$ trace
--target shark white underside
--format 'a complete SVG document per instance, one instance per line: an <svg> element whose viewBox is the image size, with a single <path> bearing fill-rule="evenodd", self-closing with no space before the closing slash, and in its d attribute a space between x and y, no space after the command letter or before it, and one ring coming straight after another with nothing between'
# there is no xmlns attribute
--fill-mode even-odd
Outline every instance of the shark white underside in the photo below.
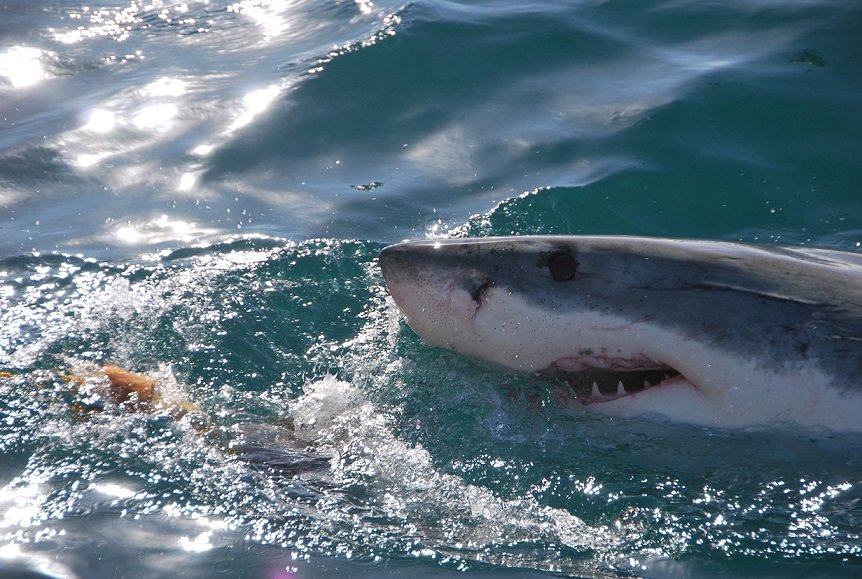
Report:
<svg viewBox="0 0 862 579"><path fill-rule="evenodd" d="M591 396L584 401L592 410L618 416L659 415L674 421L710 426L737 427L774 422L785 422L808 426L826 426L843 431L862 428L860 407L846 404L847 398L833 388L825 387L825 377L809 368L777 374L759 372L755 363L725 356L700 344L646 322L633 322L588 314L568 315L559 312L543 315L512 293L486 301L482 315L473 319L478 333L491 332L507 337L502 345L473 340L468 349L445 343L439 345L482 359L510 359L517 370L537 372L553 369L572 372L606 365L613 370L631 360L649 360L674 369L684 376L698 376L697 386L682 377L672 377L658 385L622 396ZM614 354L608 358L572 354L570 343L591 343L593 351L605 350ZM504 319L527 320L542 331L528 330L525 323L499 323Z"/></svg>
<svg viewBox="0 0 862 579"><path fill-rule="evenodd" d="M862 431L862 292L862 260L858 254L816 250L762 248L728 243L635 238L571 236L464 239L402 243L382 251L381 263L390 292L412 328L428 343L520 371L566 374L578 398L588 409L618 416L659 415L678 422L730 428L783 423L845 431Z"/></svg>

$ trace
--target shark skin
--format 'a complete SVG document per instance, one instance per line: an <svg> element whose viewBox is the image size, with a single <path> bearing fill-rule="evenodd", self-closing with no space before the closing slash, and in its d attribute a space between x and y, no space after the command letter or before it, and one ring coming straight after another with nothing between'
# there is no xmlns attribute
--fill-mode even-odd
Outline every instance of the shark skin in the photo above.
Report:
<svg viewBox="0 0 862 579"><path fill-rule="evenodd" d="M384 248L379 260L389 292L412 329L427 343L516 371L564 376L576 399L590 410L625 417L656 415L677 422L724 428L788 424L837 431L862 432L862 254L815 248L750 245L713 241L618 236L523 236L407 241Z"/></svg>

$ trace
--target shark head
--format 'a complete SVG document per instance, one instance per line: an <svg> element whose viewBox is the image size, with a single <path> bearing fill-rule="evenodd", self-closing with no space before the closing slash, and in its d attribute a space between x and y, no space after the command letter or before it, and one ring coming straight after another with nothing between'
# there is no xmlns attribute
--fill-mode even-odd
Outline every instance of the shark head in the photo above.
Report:
<svg viewBox="0 0 862 579"><path fill-rule="evenodd" d="M564 375L576 398L591 410L626 416L656 414L677 421L716 426L736 426L782 422L831 425L831 398L857 398L835 384L834 374L824 371L823 356L840 356L816 344L812 310L829 290L820 277L836 268L826 259L803 258L809 269L799 269L800 256L737 244L627 237L549 236L411 241L384 248L379 259L389 291L412 329L429 344L514 370Z"/></svg>

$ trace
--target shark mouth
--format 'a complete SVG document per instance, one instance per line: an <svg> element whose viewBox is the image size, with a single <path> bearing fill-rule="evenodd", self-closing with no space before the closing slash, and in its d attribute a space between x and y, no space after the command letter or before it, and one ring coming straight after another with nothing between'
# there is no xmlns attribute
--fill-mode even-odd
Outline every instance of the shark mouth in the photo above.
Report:
<svg viewBox="0 0 862 579"><path fill-rule="evenodd" d="M563 378L564 382L578 401L585 405L612 401L623 397L635 395L644 391L677 381L684 378L679 372L669 367L636 370L612 371L600 369L589 369L574 373L564 373Z"/></svg>

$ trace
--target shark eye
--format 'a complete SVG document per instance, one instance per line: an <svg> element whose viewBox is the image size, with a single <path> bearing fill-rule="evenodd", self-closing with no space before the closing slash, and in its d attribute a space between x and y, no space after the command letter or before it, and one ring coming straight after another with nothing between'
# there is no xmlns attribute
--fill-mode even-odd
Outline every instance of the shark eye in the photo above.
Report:
<svg viewBox="0 0 862 579"><path fill-rule="evenodd" d="M551 254L548 258L548 267L554 279L558 281L569 281L574 279L578 263L572 255L563 251L558 251Z"/></svg>

